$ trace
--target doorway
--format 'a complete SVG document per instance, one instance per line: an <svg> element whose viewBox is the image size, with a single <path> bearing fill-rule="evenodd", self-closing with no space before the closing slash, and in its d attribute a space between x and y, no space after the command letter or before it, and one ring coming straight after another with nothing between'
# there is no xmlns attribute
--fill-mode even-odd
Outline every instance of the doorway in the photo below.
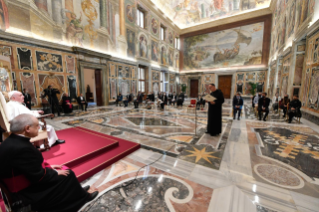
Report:
<svg viewBox="0 0 319 212"><path fill-rule="evenodd" d="M198 79L191 79L190 82L190 97L192 98L196 98L198 95L198 83L199 83Z"/></svg>
<svg viewBox="0 0 319 212"><path fill-rule="evenodd" d="M103 105L102 94L102 71L100 69L96 69L95 72L95 84L96 96L96 100L97 106L101 106Z"/></svg>
<svg viewBox="0 0 319 212"><path fill-rule="evenodd" d="M99 69L89 69L85 68L84 71L84 76L85 92L84 94L88 102L95 102L97 106L101 106L103 105L102 92L102 71ZM90 88L90 90L88 90L88 85Z"/></svg>
<svg viewBox="0 0 319 212"><path fill-rule="evenodd" d="M218 76L218 87L223 93L225 99L230 99L231 97L232 78L232 75L220 75L222 76Z"/></svg>

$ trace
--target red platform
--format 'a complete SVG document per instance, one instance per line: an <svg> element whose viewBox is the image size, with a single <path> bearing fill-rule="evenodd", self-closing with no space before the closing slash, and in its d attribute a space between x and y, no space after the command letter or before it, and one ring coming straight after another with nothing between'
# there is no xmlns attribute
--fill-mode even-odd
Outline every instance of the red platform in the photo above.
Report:
<svg viewBox="0 0 319 212"><path fill-rule="evenodd" d="M44 158L52 165L66 165L74 171L80 182L90 177L105 168L140 148L140 144L139 144L122 139L100 133L80 127L77 127L64 130L57 131L57 134L60 139L65 139L67 143L54 146L48 151L42 153Z"/></svg>

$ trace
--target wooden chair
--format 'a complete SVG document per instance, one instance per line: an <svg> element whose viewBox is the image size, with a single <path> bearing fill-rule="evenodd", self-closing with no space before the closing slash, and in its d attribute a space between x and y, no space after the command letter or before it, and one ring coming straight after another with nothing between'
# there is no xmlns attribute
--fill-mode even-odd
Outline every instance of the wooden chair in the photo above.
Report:
<svg viewBox="0 0 319 212"><path fill-rule="evenodd" d="M195 111L196 109L196 101L197 103L196 99L191 99L190 104L189 106L188 104L187 111L188 113L188 110Z"/></svg>
<svg viewBox="0 0 319 212"><path fill-rule="evenodd" d="M3 130L5 130L5 132L3 134L3 140L4 140L11 134L10 131L10 124L8 118L8 112L6 102L4 97L2 93L0 91L0 125ZM51 115L53 114L48 114L46 115L45 115L38 117L44 125L43 125L41 130L39 130L38 136L31 139L30 142L34 144L35 145L39 145L44 144L44 146L45 148L41 150L46 150L50 149L50 147L48 141L48 137L46 129L46 123L44 119L45 118L53 116Z"/></svg>

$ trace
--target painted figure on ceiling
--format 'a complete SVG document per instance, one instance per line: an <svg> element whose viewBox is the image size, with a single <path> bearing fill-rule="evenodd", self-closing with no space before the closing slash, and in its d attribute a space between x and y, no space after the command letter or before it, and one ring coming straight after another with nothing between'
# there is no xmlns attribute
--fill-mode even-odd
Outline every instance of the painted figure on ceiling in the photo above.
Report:
<svg viewBox="0 0 319 212"><path fill-rule="evenodd" d="M82 19L82 14L80 11L80 18L77 19L76 14L72 13L71 14L71 20L69 24L66 29L66 37L69 42L75 45L83 46L84 34L84 30L82 24L81 25Z"/></svg>
<svg viewBox="0 0 319 212"><path fill-rule="evenodd" d="M8 9L4 1L5 0L0 0L0 26L1 30L5 30L9 28L9 16Z"/></svg>

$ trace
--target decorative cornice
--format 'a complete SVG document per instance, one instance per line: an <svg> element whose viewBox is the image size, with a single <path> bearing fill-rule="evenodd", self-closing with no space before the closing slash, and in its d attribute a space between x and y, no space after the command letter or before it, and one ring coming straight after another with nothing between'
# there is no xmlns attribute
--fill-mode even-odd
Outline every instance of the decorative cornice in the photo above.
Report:
<svg viewBox="0 0 319 212"><path fill-rule="evenodd" d="M271 0L269 8L272 12L275 12L277 1L278 0Z"/></svg>
<svg viewBox="0 0 319 212"><path fill-rule="evenodd" d="M235 22L242 21L248 19L250 19L266 15L272 14L271 10L268 8L265 8L250 12L247 12L218 20L213 21L206 23L187 28L181 30L181 34L185 34L201 30L227 24Z"/></svg>
<svg viewBox="0 0 319 212"><path fill-rule="evenodd" d="M72 47L74 52L78 54L93 56L95 56L101 58L110 59L112 56L108 54L102 53L95 51L87 49L80 47Z"/></svg>

